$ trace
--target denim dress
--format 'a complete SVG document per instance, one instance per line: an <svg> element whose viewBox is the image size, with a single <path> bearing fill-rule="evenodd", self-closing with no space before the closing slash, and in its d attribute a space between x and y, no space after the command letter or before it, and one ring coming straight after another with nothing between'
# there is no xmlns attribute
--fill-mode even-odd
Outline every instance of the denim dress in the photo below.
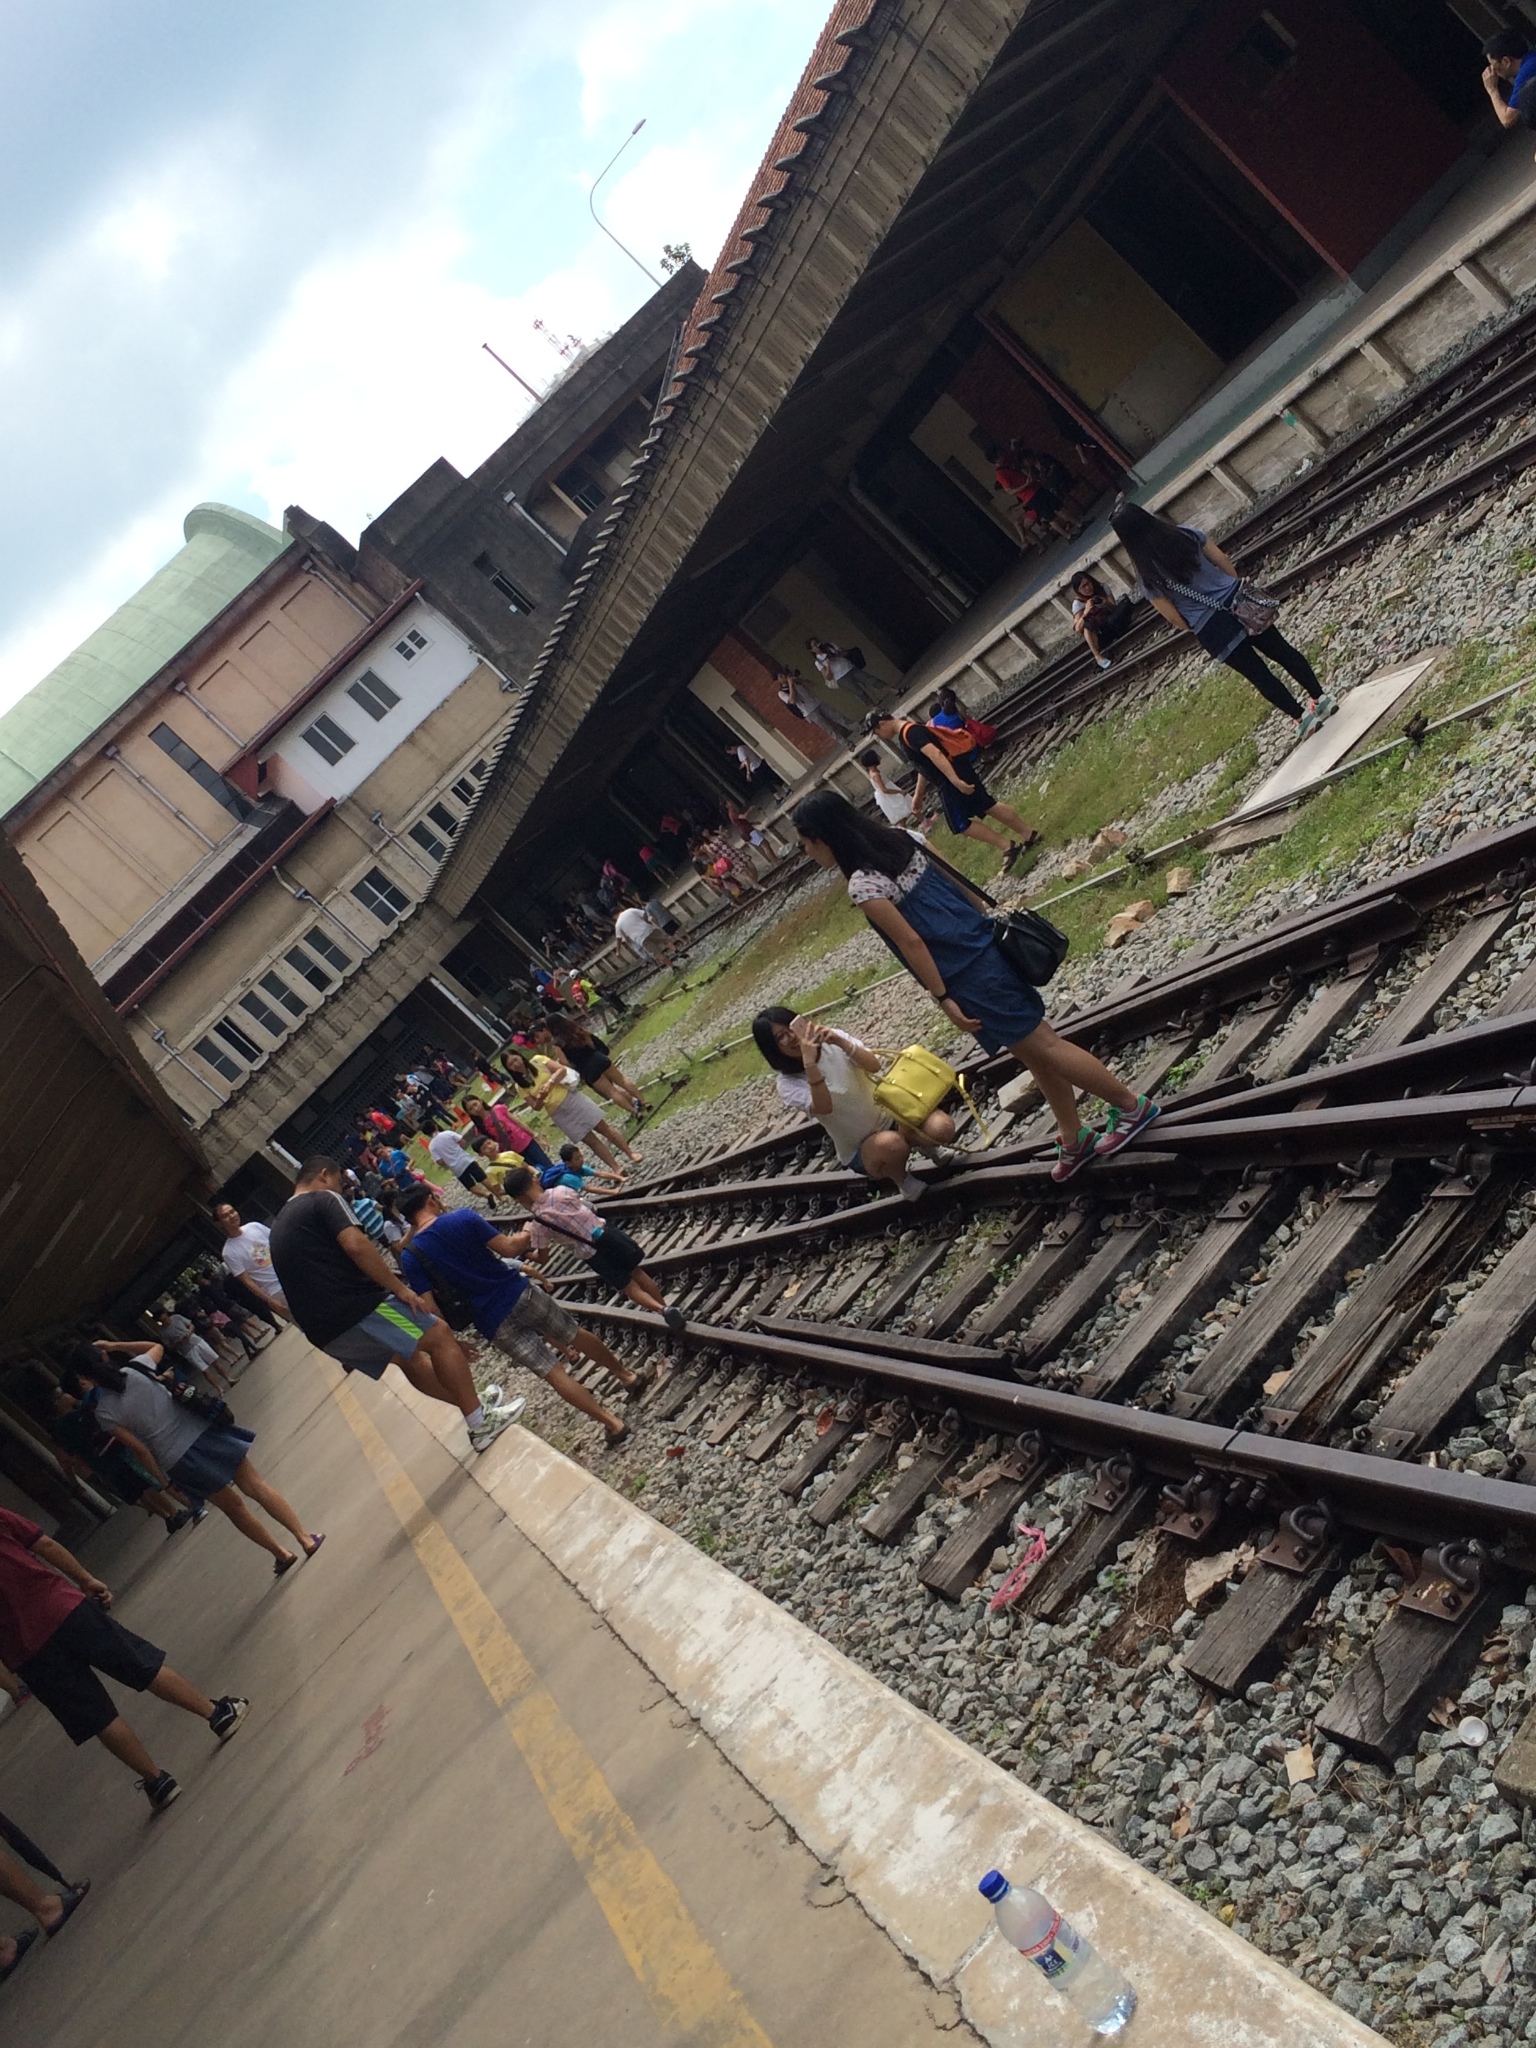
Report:
<svg viewBox="0 0 1536 2048"><path fill-rule="evenodd" d="M850 895L857 904L875 895L886 896L927 945L947 991L967 1015L981 1020L977 1040L988 1053L997 1053L1027 1037L1044 1020L1044 1005L1038 989L1018 976L995 944L990 916L979 909L935 867L920 856L921 870L908 886L909 869L891 885L887 877L866 871L850 878ZM876 885L859 891L857 883Z"/></svg>

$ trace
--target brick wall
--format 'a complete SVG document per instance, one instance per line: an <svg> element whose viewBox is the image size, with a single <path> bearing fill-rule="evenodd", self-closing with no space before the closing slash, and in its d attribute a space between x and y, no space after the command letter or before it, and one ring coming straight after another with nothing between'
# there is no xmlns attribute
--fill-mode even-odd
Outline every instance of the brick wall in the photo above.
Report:
<svg viewBox="0 0 1536 2048"><path fill-rule="evenodd" d="M818 726L793 714L779 698L775 677L777 663L745 635L735 632L728 634L710 654L710 664L731 683L734 690L765 724L769 725L808 761L815 763L837 750L834 740Z"/></svg>

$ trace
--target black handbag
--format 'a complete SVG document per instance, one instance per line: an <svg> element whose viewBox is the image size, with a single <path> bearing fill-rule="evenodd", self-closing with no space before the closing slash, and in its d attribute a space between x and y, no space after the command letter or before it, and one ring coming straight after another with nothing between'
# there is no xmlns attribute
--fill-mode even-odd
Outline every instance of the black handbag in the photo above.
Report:
<svg viewBox="0 0 1536 2048"><path fill-rule="evenodd" d="M1006 961L1026 982L1038 987L1048 983L1068 954L1070 939L1039 911L1025 909L1000 912L993 919L994 942Z"/></svg>
<svg viewBox="0 0 1536 2048"><path fill-rule="evenodd" d="M992 920L993 942L1013 970L1026 982L1037 987L1047 984L1068 954L1071 939L1039 911L1027 909L998 910L994 898L927 847L925 856L958 886L994 911Z"/></svg>

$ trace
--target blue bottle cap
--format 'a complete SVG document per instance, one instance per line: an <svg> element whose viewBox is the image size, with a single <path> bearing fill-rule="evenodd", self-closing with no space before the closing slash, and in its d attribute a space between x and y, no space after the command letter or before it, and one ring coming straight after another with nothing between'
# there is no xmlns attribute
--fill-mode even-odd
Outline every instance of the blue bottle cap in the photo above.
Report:
<svg viewBox="0 0 1536 2048"><path fill-rule="evenodd" d="M994 1903L1009 1892L1011 1888L1008 1880L998 1871L994 1869L988 1872L979 1883L978 1889L985 1898Z"/></svg>

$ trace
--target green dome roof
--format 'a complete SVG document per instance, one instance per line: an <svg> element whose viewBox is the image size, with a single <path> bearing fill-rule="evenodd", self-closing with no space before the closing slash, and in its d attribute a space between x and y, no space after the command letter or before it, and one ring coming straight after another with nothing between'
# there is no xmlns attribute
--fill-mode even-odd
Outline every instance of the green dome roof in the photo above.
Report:
<svg viewBox="0 0 1536 2048"><path fill-rule="evenodd" d="M184 521L185 545L93 633L0 718L0 817L9 813L34 787L71 755L292 543L290 536L247 513L218 503L194 506Z"/></svg>

